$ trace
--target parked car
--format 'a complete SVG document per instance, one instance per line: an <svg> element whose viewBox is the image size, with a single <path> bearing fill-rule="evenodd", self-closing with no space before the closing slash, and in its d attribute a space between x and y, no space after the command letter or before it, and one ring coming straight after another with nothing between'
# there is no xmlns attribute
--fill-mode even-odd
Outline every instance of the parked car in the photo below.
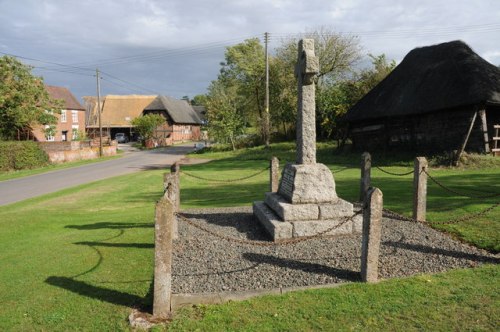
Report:
<svg viewBox="0 0 500 332"><path fill-rule="evenodd" d="M117 133L115 136L115 140L119 143L128 143L129 141L129 139L125 133Z"/></svg>

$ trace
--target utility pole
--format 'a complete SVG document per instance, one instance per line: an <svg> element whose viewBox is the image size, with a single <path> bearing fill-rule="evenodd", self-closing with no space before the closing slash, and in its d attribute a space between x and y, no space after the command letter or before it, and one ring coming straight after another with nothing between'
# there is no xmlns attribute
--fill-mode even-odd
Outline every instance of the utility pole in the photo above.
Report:
<svg viewBox="0 0 500 332"><path fill-rule="evenodd" d="M265 39L265 69L266 73L265 82L265 115L264 124L265 146L269 148L270 142L270 124L269 101L269 58L268 53L269 33L266 31L264 35Z"/></svg>
<svg viewBox="0 0 500 332"><path fill-rule="evenodd" d="M103 155L102 133L101 115L102 111L100 100L100 82L99 71L96 67L97 88L97 99L98 115L99 135L99 156L102 157Z"/></svg>

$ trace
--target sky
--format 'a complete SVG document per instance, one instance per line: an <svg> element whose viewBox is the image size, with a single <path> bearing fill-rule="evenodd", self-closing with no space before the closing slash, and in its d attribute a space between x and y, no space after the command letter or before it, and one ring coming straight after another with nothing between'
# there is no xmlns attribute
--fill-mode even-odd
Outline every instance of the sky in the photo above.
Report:
<svg viewBox="0 0 500 332"><path fill-rule="evenodd" d="M114 94L161 94L179 98L204 94L211 81L216 79L224 56L225 48L255 37L263 39L264 31L270 34L270 53L285 38L323 27L343 34L358 36L366 64L367 54L383 54L399 63L408 52L415 48L459 39L467 43L478 54L496 66L500 66L500 0L250 0L214 0L208 1L176 0L0 0L0 55L14 55L27 64L34 66L33 73L44 78L47 84L67 87L78 97L96 95L96 67L101 73L101 95Z"/></svg>

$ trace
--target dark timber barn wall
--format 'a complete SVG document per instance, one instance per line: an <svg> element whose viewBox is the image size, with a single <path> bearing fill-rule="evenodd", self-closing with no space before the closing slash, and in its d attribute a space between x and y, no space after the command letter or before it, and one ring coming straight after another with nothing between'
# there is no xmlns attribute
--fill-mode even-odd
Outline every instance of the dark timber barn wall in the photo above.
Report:
<svg viewBox="0 0 500 332"><path fill-rule="evenodd" d="M421 152L434 152L459 150L469 130L473 115L477 113L465 150L472 152L484 152L493 147L492 140L495 134L494 125L500 125L500 69L484 60L460 40L447 43L415 49L408 54L392 73L373 89L348 111L345 118L349 125L349 133L355 147L362 150L399 149L410 149ZM487 127L488 139L486 142L483 128L484 121Z"/></svg>
<svg viewBox="0 0 500 332"><path fill-rule="evenodd" d="M421 152L434 152L458 150L464 139L475 111L475 105L448 110L444 110L411 116L404 116L376 119L350 123L350 133L354 148L368 151L384 149L408 149ZM477 115L466 146L466 151L473 152L484 152L484 139L481 119ZM493 128L493 124L500 124L500 108L491 106L486 108L486 115L488 130L488 137L491 147L493 146L491 142L495 132Z"/></svg>

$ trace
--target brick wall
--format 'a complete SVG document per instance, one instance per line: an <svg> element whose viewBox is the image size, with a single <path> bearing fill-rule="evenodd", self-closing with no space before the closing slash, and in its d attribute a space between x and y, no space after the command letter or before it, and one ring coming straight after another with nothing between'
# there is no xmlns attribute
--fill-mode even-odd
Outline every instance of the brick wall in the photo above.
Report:
<svg viewBox="0 0 500 332"><path fill-rule="evenodd" d="M51 163L60 163L72 161L84 160L98 158L99 156L99 148L92 146L90 141L85 141L83 142L77 141L71 142L38 142L39 145L47 154ZM109 156L116 155L116 143L109 146L103 146L103 156Z"/></svg>

